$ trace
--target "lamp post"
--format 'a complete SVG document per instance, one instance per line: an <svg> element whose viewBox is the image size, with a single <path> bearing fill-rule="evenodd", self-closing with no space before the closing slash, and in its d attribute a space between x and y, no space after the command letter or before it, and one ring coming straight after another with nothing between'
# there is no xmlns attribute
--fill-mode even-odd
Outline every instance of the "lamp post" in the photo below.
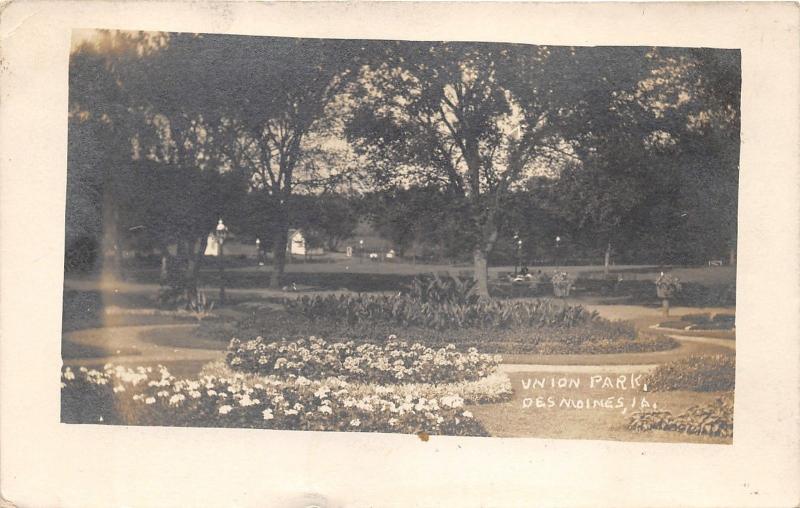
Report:
<svg viewBox="0 0 800 508"><path fill-rule="evenodd" d="M518 268L521 264L521 258L520 260L521 252L521 241L519 238L519 234L515 233L513 238L514 238L516 245L516 257L514 271L514 277L518 276Z"/></svg>
<svg viewBox="0 0 800 508"><path fill-rule="evenodd" d="M257 252L257 260L258 266L262 266L264 265L263 258L263 253L261 249L261 243L260 238L257 238L255 244L256 242Z"/></svg>
<svg viewBox="0 0 800 508"><path fill-rule="evenodd" d="M560 246L561 238L560 236L556 236L555 241L556 250L556 254L557 272L560 267Z"/></svg>
<svg viewBox="0 0 800 508"><path fill-rule="evenodd" d="M225 301L225 290L224 267L224 255L223 246L228 232L228 228L224 224L221 218L220 218L215 230L215 237L219 247L219 265L220 287L219 297L220 305L224 305Z"/></svg>
<svg viewBox="0 0 800 508"><path fill-rule="evenodd" d="M363 263L364 253L364 241L362 238L359 242L359 259L360 257L359 263Z"/></svg>

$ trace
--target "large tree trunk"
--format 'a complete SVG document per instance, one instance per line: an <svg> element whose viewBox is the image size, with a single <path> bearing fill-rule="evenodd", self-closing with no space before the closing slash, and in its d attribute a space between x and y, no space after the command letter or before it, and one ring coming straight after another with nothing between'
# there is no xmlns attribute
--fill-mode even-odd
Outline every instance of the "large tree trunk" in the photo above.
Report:
<svg viewBox="0 0 800 508"><path fill-rule="evenodd" d="M191 242L188 246L186 275L185 278L186 282L185 286L187 303L187 308L190 301L196 300L199 283L199 276L203 258L207 244L207 236L204 234L199 243L199 250L195 252L195 248L198 242L196 240Z"/></svg>
<svg viewBox="0 0 800 508"><path fill-rule="evenodd" d="M480 246L473 251L474 271L474 277L477 282L477 291L479 296L484 297L489 297L488 278L488 253L484 251Z"/></svg>
<svg viewBox="0 0 800 508"><path fill-rule="evenodd" d="M493 220L490 220L484 229L484 241L479 244L473 251L474 271L474 276L477 283L477 292L480 297L485 298L489 298L488 275L488 256L492 249L496 241L498 234L497 228L493 224Z"/></svg>
<svg viewBox="0 0 800 508"><path fill-rule="evenodd" d="M278 221L277 236L273 248L274 261L273 265L273 269L270 281L270 287L276 289L280 287L282 277L285 269L288 240L288 218L285 210L281 210L276 218Z"/></svg>
<svg viewBox="0 0 800 508"><path fill-rule="evenodd" d="M273 255L274 259L273 264L273 270L271 275L270 284L271 288L280 288L280 282L284 273L286 260L286 254L288 238L288 231L285 229L278 233L275 244L273 248Z"/></svg>
<svg viewBox="0 0 800 508"><path fill-rule="evenodd" d="M612 247L611 242L609 242L605 251L604 262L604 275L607 277L609 274L610 263L611 259Z"/></svg>

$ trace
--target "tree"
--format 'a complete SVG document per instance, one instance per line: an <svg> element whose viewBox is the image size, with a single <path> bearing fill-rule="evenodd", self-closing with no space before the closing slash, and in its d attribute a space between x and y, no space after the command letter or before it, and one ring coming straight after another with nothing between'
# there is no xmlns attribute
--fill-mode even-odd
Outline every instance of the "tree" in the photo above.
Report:
<svg viewBox="0 0 800 508"><path fill-rule="evenodd" d="M119 176L131 158L133 139L142 119L131 112L130 98L120 84L118 76L121 61L148 53L147 38L139 34L99 31L94 41L83 43L72 52L69 67L69 125L67 216L67 247L77 238L85 242L94 243L101 254L98 259L102 262L105 258L104 253L112 249L115 254L113 264L105 264L101 267L111 276L120 270L122 232L117 228L118 210L116 204L126 190L118 185Z"/></svg>
<svg viewBox="0 0 800 508"><path fill-rule="evenodd" d="M738 168L738 62L731 60L733 53L716 50L645 49L643 54L631 59L637 65L610 65L575 112L571 120L578 125L571 140L571 146L578 159L561 173L556 188L559 210L588 244L605 251L604 266L608 272L613 245L620 243L657 253L663 263L695 261L719 253L720 234L727 235L732 221L735 239L736 176Z"/></svg>
<svg viewBox="0 0 800 508"><path fill-rule="evenodd" d="M226 138L225 148L226 162L229 166L245 173L255 195L270 200L271 215L268 220L275 235L273 244L274 264L270 286L279 287L285 264L287 236L292 214L291 205L295 189L302 185L310 186L339 177L336 167L328 166L326 174L320 175L319 160L325 153L324 145L314 136L330 128L336 119L329 109L335 98L343 92L358 67L361 47L357 42L259 37L205 36L199 41L201 48L217 55L207 86L220 97L221 110L220 115Z"/></svg>
<svg viewBox="0 0 800 508"><path fill-rule="evenodd" d="M169 34L149 53L128 58L120 65L119 78L131 100L133 112L145 120L134 139L134 167L140 170L132 173L136 179L129 182L129 189L147 185L144 180L159 187L151 190L150 197L159 196L160 201L153 204L150 236L162 254L162 268L169 257L168 246L174 242L177 246L177 266L186 273L177 279L184 283L187 300L191 301L196 293L200 271L209 235L219 218L234 216L244 194L246 181L240 172L226 164L224 153L225 96L213 88L213 76L223 54L202 47L203 37L191 34ZM134 215L141 204L132 203Z"/></svg>
<svg viewBox="0 0 800 508"><path fill-rule="evenodd" d="M467 43L397 43L386 47L386 53L379 63L373 63L365 73L359 96L362 103L350 124L348 135L361 153L369 157L374 181L380 185L406 185L410 182L437 185L465 198L469 206L463 210L467 225L462 235L471 246L475 276L480 294L488 296L488 257L497 240L503 213L502 199L538 171L544 170L567 151L565 140L570 134L564 122L578 105L577 100L600 78L596 71L604 62L597 59L576 57L592 50L567 48Z"/></svg>
<svg viewBox="0 0 800 508"><path fill-rule="evenodd" d="M337 251L344 240L352 236L358 224L358 216L349 198L343 195L330 193L324 193L319 195L302 195L294 196L292 208L293 212L291 221L295 226L304 230L307 242L311 238L319 239L320 245L331 251Z"/></svg>

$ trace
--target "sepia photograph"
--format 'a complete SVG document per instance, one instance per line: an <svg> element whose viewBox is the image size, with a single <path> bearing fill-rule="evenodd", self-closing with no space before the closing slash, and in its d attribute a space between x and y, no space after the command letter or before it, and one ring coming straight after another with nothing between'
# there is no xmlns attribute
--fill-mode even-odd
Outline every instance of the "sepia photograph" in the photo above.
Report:
<svg viewBox="0 0 800 508"><path fill-rule="evenodd" d="M360 508L413 506L686 508L792 508L800 504L800 312L800 108L800 6L787 2L301 2L16 0L0 11L0 507L119 507Z"/></svg>
<svg viewBox="0 0 800 508"><path fill-rule="evenodd" d="M69 62L68 148L61 357L61 422L72 424L201 427L416 434L423 441L434 435L732 444L736 354L736 284L741 75L740 50L696 47L535 45L488 42L328 39L74 29Z"/></svg>

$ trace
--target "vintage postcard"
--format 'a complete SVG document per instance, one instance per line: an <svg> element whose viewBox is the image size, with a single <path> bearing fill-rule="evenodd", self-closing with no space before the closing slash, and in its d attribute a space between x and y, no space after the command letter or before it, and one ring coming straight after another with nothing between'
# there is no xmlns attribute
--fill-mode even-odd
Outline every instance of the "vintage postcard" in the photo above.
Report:
<svg viewBox="0 0 800 508"><path fill-rule="evenodd" d="M184 33L75 30L70 55L61 411L64 423L230 427L331 431L731 443L734 432L736 257L741 71L740 50L630 46L588 47L499 43L297 38Z"/></svg>
<svg viewBox="0 0 800 508"><path fill-rule="evenodd" d="M370 30L326 30L319 10L309 16L321 29L235 28L212 23L215 10L228 24L252 15L300 23L300 5L174 4L173 13L194 12L196 23L159 23L133 4L142 24L104 23L91 17L123 5L79 3L88 13L60 28L59 79L49 85L62 93L44 108L61 160L47 217L52 300L28 301L27 319L53 315L55 336L29 332L28 342L46 343L56 354L30 375L51 379L48 414L67 442L106 447L117 456L132 446L164 456L172 438L194 456L238 450L228 458L246 468L248 446L297 468L300 455L314 461L338 452L337 461L350 463L378 442L386 455L399 454L397 468L429 468L436 459L422 455L447 447L446 460L478 465L460 479L479 491L457 505L665 505L666 499L639 492L620 502L613 494L622 472L605 483L601 469L592 470L593 494L531 500L530 491L496 493L490 483L465 479L486 467L480 455L490 452L510 467L507 483L526 484L526 474L510 464L538 446L563 446L560 460L575 467L588 457L597 469L604 453L627 452L636 469L690 461L681 476L711 460L745 468L740 457L766 416L753 408L755 382L773 398L791 391L784 410L797 417L796 336L780 334L796 321L796 272L783 274L787 295L759 286L781 252L797 259L796 238L791 244L763 232L768 215L796 206L798 76L767 77L743 33L738 40L728 24L719 37L668 37L668 19L693 14L714 23L737 18L747 5L655 5L647 18L659 35L614 37L503 36L502 31L376 30L382 19L439 9L421 4L316 5L352 23L358 13L376 22ZM680 506L790 505L798 483L736 476L739 491L680 498ZM59 487L48 493L65 506L198 506L205 487L167 502L127 496L118 464L108 471L117 487L105 487L86 500ZM352 492L286 485L265 492L276 506L403 506L404 500L355 496ZM776 48L798 40L796 6L775 4L749 7L760 13L752 37L777 36L765 23L785 17ZM463 11L516 18L574 13L577 6L486 4ZM778 173L766 148L746 145L776 130L795 134ZM748 102L762 116L780 101L769 87L786 86L783 107L794 113L774 124L747 122ZM21 109L3 111L3 154L13 152L10 118L20 118ZM426 505L452 504L423 487L404 499ZM20 209L3 209L4 247L8 246L7 225L28 220ZM29 21L4 18L3 35L13 42ZM214 506L252 505L242 492L215 498ZM622 18L649 6L592 7ZM3 321L15 296L3 286ZM796 212L776 231L797 232ZM796 428L783 450L797 458ZM4 170L4 183L21 179L21 169ZM797 71L797 61L764 60ZM3 70L11 84L20 61ZM792 190L787 195L770 194L769 186ZM557 474L560 486L578 478ZM3 265L16 249L3 248Z"/></svg>

